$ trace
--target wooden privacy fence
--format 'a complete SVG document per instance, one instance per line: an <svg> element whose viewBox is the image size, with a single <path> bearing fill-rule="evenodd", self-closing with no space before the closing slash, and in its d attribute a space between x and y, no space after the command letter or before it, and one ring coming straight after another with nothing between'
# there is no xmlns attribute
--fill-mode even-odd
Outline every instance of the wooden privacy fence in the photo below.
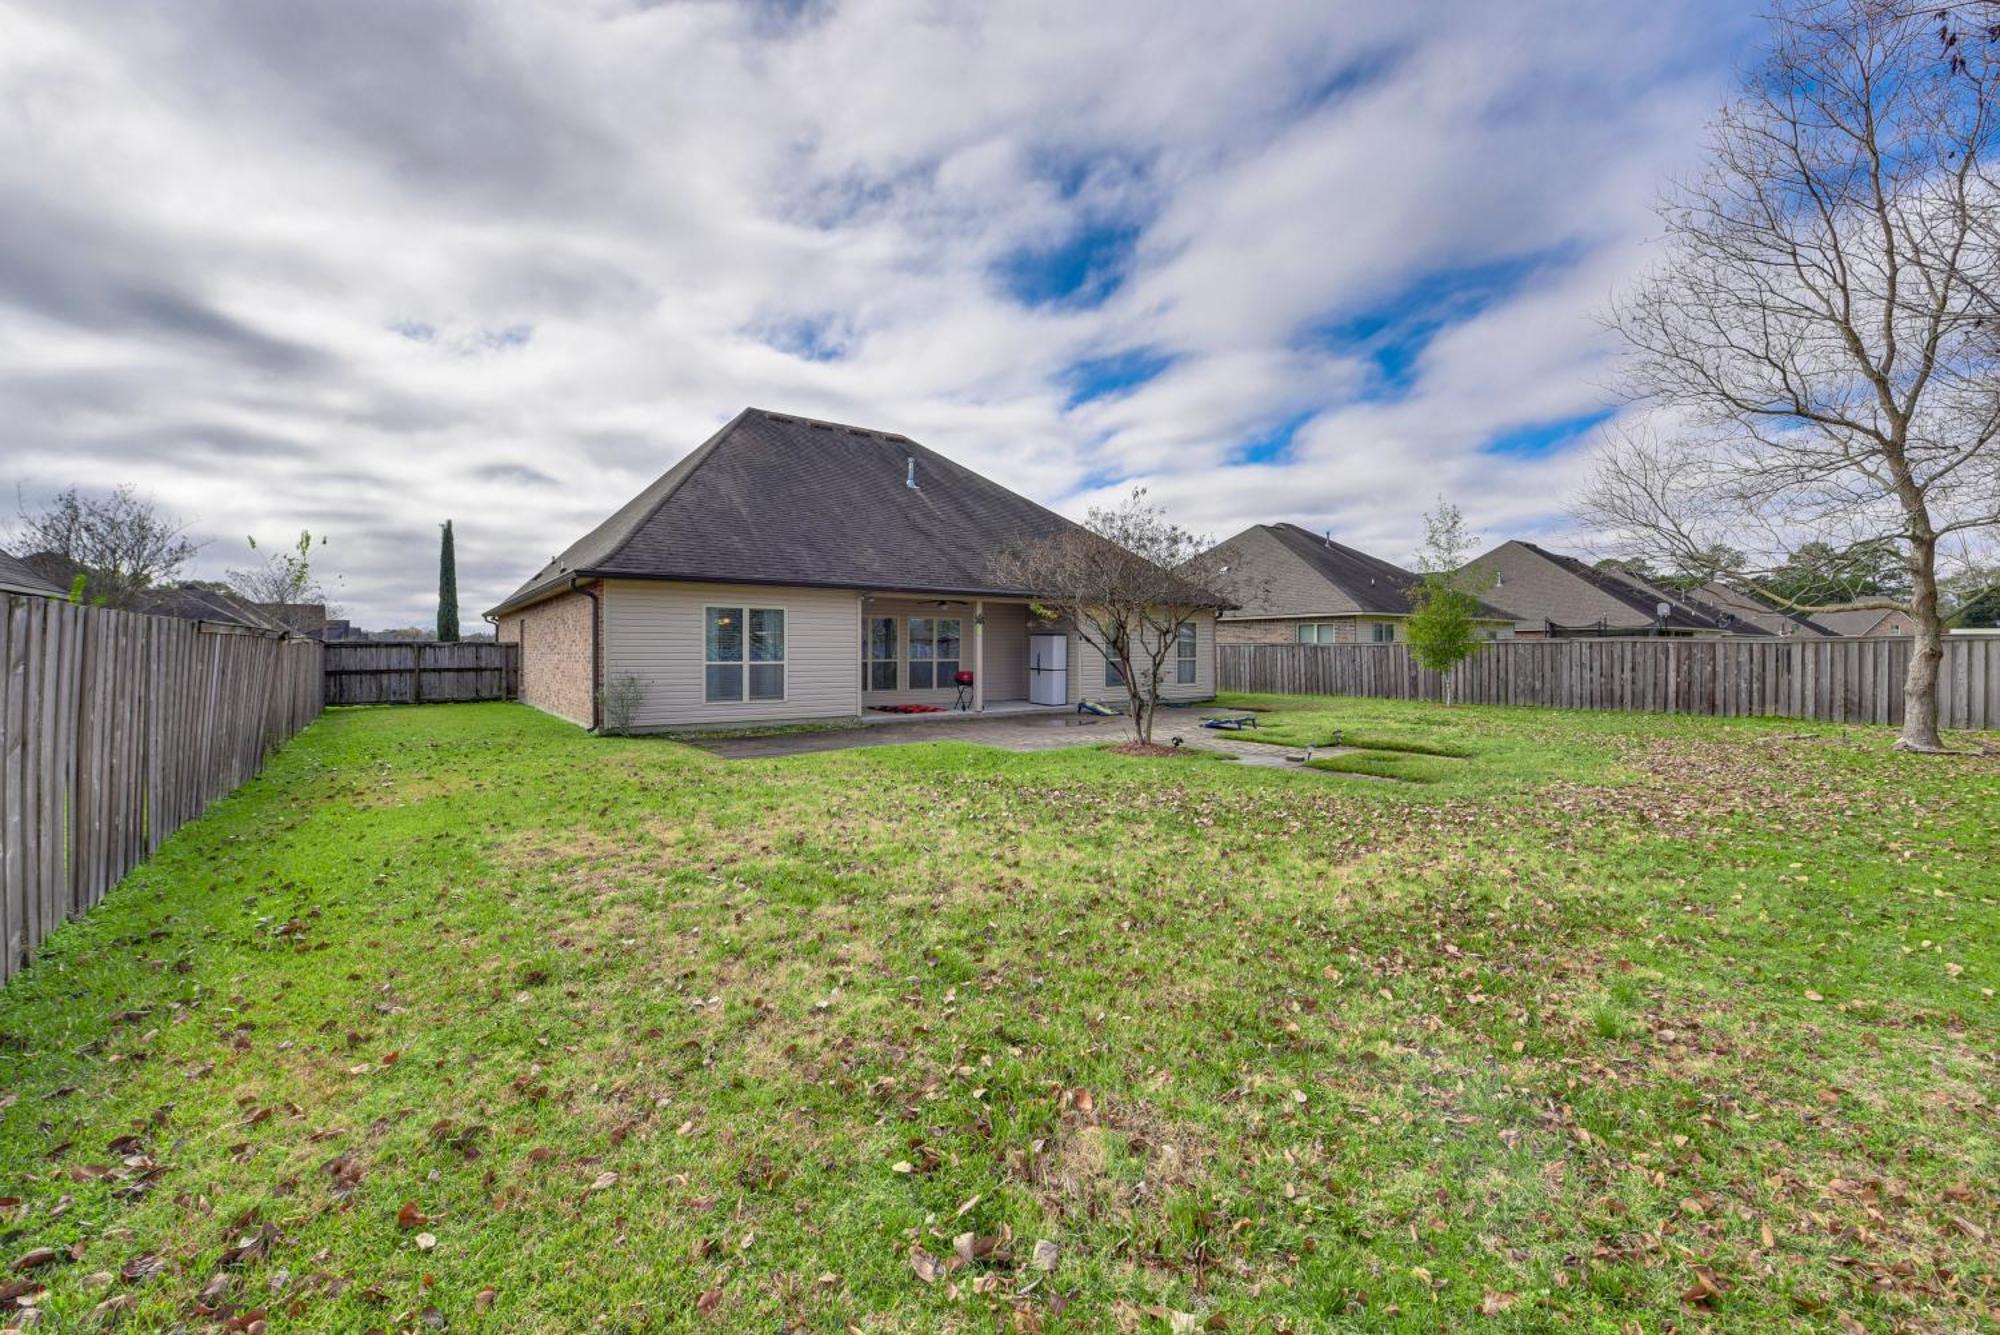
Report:
<svg viewBox="0 0 2000 1335"><path fill-rule="evenodd" d="M169 834L256 773L270 751L315 718L321 709L320 645L308 640L238 633L207 623L76 606L58 600L0 596L0 982L11 976L57 925L86 911Z"/></svg>
<svg viewBox="0 0 2000 1335"><path fill-rule="evenodd" d="M519 645L511 643L411 641L336 642L325 645L325 698L328 705L435 702L513 699L518 693Z"/></svg>
<svg viewBox="0 0 2000 1335"><path fill-rule="evenodd" d="M1902 683L1913 645L1909 638L1717 639L1609 638L1493 641L1450 672L1453 701L1581 709L1642 710L1725 716L1773 715L1856 723L1901 724L1903 717ZM1417 665L1406 645L1225 644L1218 647L1220 685L1223 690L1435 700L1443 698L1444 678ZM1948 637L1940 677L1940 723L1947 728L2000 728L2000 637Z"/></svg>

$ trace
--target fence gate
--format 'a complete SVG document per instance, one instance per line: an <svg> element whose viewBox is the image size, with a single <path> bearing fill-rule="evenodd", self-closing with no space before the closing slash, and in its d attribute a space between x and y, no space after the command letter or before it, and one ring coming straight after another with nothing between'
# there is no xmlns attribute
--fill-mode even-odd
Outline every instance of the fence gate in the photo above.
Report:
<svg viewBox="0 0 2000 1335"><path fill-rule="evenodd" d="M328 706L391 703L415 704L441 702L513 699L518 694L519 646L512 643L415 641L335 642L325 645L325 702Z"/></svg>

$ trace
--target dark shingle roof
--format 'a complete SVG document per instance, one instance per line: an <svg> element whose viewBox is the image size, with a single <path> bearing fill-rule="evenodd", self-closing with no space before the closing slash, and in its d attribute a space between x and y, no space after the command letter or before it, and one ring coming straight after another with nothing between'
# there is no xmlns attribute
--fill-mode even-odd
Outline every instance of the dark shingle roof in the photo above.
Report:
<svg viewBox="0 0 2000 1335"><path fill-rule="evenodd" d="M67 591L43 578L23 562L4 552L0 552L0 592L27 594L51 597L65 597Z"/></svg>
<svg viewBox="0 0 2000 1335"><path fill-rule="evenodd" d="M1521 542L1523 546L1636 612L1648 625L1654 621L1658 604L1665 602L1670 609L1663 625L1670 629L1725 631L1753 635L1765 634L1761 627L1682 594L1660 588L1623 571L1593 567L1573 557L1547 550L1531 543Z"/></svg>
<svg viewBox="0 0 2000 1335"><path fill-rule="evenodd" d="M134 609L153 615L237 625L259 630L278 631L284 628L249 603L228 592L191 585L166 585L145 589L135 596Z"/></svg>
<svg viewBox="0 0 2000 1335"><path fill-rule="evenodd" d="M1264 526L1278 541L1356 603L1363 612L1409 616L1414 610L1409 590L1422 581L1420 575L1290 523ZM1478 616L1500 620L1512 620L1511 615L1481 602Z"/></svg>
<svg viewBox="0 0 2000 1335"><path fill-rule="evenodd" d="M1733 613L1742 621L1774 633L1801 633L1826 637L1833 636L1834 632L1816 623L1805 614L1782 609L1774 602L1751 590L1734 587L1719 580L1709 580L1699 590L1703 602L1722 610ZM1784 630L1788 624L1793 631Z"/></svg>
<svg viewBox="0 0 2000 1335"><path fill-rule="evenodd" d="M996 571L996 558L1018 544L1076 530L1071 521L898 434L831 423L748 408L589 533L584 535L488 614L513 609L565 585L575 576L713 581L1011 596L1034 592L1011 587ZM905 486L906 468L914 458L918 488Z"/></svg>

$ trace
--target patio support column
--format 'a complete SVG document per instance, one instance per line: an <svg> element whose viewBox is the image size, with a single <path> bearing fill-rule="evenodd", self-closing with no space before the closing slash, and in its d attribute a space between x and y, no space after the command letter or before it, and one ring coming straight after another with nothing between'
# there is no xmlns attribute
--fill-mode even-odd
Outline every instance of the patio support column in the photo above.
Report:
<svg viewBox="0 0 2000 1335"><path fill-rule="evenodd" d="M973 606L974 614L974 665L973 706L974 712L984 712L984 695L986 679L984 660L984 602L976 599Z"/></svg>

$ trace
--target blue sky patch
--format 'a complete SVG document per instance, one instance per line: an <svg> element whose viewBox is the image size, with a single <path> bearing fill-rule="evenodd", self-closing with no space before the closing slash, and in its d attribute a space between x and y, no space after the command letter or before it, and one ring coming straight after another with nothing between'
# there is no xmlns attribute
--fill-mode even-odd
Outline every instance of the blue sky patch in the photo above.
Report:
<svg viewBox="0 0 2000 1335"><path fill-rule="evenodd" d="M848 340L837 326L836 317L829 315L793 318L754 328L749 332L763 343L790 356L814 362L830 362L842 359L848 352Z"/></svg>
<svg viewBox="0 0 2000 1335"><path fill-rule="evenodd" d="M1299 341L1302 345L1345 355L1360 355L1373 363L1377 377L1363 399L1397 398L1412 388L1421 356L1439 333L1515 296L1542 273L1574 261L1576 251L1564 246L1477 264L1439 268L1420 275L1387 298L1357 309L1336 312L1307 326Z"/></svg>
<svg viewBox="0 0 2000 1335"><path fill-rule="evenodd" d="M1093 308L1108 298L1122 282L1140 231L1135 223L1093 222L1084 224L1063 241L1049 247L1024 247L1002 258L994 267L996 276L1013 299L1031 307L1054 305Z"/></svg>
<svg viewBox="0 0 2000 1335"><path fill-rule="evenodd" d="M1558 452L1615 416L1616 409L1604 409L1589 413L1522 426L1491 438L1479 448L1481 453L1493 456L1532 459L1543 458Z"/></svg>
<svg viewBox="0 0 2000 1335"><path fill-rule="evenodd" d="M1092 400L1129 391L1154 379L1167 370L1177 360L1174 356L1152 348L1142 347L1073 362L1060 376L1060 382L1070 390L1065 405L1066 410Z"/></svg>
<svg viewBox="0 0 2000 1335"><path fill-rule="evenodd" d="M1268 464L1282 462L1289 455L1296 433L1316 415L1316 410L1305 410L1276 424L1261 434L1243 443L1232 457L1234 462L1248 464Z"/></svg>

